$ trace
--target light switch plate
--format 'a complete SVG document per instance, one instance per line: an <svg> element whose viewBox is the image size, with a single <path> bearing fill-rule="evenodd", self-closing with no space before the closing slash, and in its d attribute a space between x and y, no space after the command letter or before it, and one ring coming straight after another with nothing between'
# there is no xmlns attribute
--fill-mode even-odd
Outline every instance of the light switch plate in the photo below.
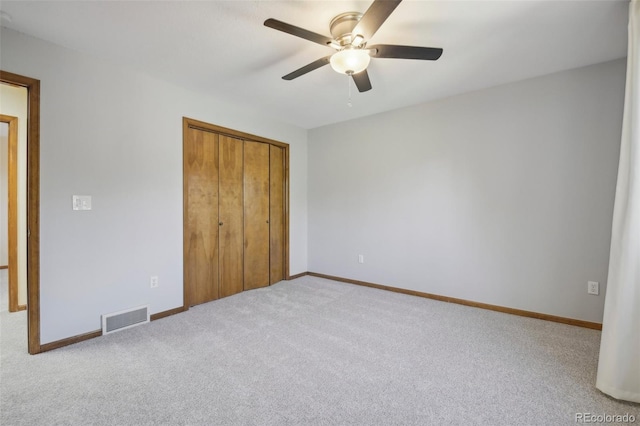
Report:
<svg viewBox="0 0 640 426"><path fill-rule="evenodd" d="M91 196L85 195L73 195L73 210L91 210L92 199Z"/></svg>

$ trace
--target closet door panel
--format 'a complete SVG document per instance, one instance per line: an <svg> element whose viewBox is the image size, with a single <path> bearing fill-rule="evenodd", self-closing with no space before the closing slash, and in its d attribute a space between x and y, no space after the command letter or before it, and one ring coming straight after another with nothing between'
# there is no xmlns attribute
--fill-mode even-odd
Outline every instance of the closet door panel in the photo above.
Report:
<svg viewBox="0 0 640 426"><path fill-rule="evenodd" d="M243 140L220 135L220 182L219 211L220 253L220 297L225 297L243 291L244 276L243 271Z"/></svg>
<svg viewBox="0 0 640 426"><path fill-rule="evenodd" d="M244 290L253 289L268 286L270 282L269 233L269 165L270 153L268 144L249 141L245 141L244 146L244 274Z"/></svg>
<svg viewBox="0 0 640 426"><path fill-rule="evenodd" d="M270 217L269 221L270 227L270 284L274 284L285 279L284 254L284 243L285 239L284 226L284 183L285 179L284 174L284 150L276 145L270 145L270 207Z"/></svg>
<svg viewBox="0 0 640 426"><path fill-rule="evenodd" d="M185 200L184 205L184 251L184 277L190 306L210 301L218 298L218 140L218 134L190 128L187 136L183 154Z"/></svg>

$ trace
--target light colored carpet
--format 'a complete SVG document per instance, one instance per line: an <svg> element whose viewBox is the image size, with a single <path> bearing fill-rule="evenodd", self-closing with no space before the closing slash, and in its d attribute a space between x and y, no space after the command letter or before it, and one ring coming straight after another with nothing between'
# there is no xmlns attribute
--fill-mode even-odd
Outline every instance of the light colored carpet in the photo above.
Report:
<svg viewBox="0 0 640 426"><path fill-rule="evenodd" d="M615 401L594 389L600 335L598 331L493 312L305 276L264 289L250 291L193 308L186 312L141 326L35 356L26 355L26 313L1 313L1 425L388 425L574 425L576 413L633 414L640 423L640 405Z"/></svg>

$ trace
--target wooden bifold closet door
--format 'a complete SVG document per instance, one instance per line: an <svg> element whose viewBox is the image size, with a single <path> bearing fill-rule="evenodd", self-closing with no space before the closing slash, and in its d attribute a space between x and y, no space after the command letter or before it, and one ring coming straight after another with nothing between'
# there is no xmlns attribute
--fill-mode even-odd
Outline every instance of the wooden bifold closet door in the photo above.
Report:
<svg viewBox="0 0 640 426"><path fill-rule="evenodd" d="M185 308L235 294L242 291L264 287L286 279L287 252L286 233L287 180L286 171L287 145L243 138L238 132L185 118L183 150L184 206L184 262Z"/></svg>
<svg viewBox="0 0 640 426"><path fill-rule="evenodd" d="M245 141L244 146L245 181L244 216L244 272L245 276L244 285L245 290L253 289L268 286L270 282L269 235L269 145L257 142Z"/></svg>
<svg viewBox="0 0 640 426"><path fill-rule="evenodd" d="M219 295L218 290L218 227L218 159L219 153L218 146L219 138L217 134L189 128L185 137L183 156L184 160L184 223L184 271L185 289L189 296L189 304L194 305L217 299Z"/></svg>
<svg viewBox="0 0 640 426"><path fill-rule="evenodd" d="M270 145L270 184L269 213L270 235L269 243L270 247L269 251L270 255L270 272L269 283L274 284L285 279L285 212L284 208L285 204L285 160L284 149L278 146Z"/></svg>
<svg viewBox="0 0 640 426"><path fill-rule="evenodd" d="M243 256L243 223L242 219L243 209L243 149L242 140L220 135L219 198L219 278L219 297L225 297L243 291L243 270L241 260Z"/></svg>

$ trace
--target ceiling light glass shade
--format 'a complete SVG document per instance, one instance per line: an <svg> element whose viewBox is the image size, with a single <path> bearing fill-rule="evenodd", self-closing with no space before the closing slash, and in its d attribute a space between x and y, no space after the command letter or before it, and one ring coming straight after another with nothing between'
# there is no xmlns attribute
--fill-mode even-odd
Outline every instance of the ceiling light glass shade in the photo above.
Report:
<svg viewBox="0 0 640 426"><path fill-rule="evenodd" d="M337 72L349 75L352 74L356 74L366 69L369 64L371 58L366 50L356 49L344 49L344 50L337 52L331 56L330 63L333 69Z"/></svg>

